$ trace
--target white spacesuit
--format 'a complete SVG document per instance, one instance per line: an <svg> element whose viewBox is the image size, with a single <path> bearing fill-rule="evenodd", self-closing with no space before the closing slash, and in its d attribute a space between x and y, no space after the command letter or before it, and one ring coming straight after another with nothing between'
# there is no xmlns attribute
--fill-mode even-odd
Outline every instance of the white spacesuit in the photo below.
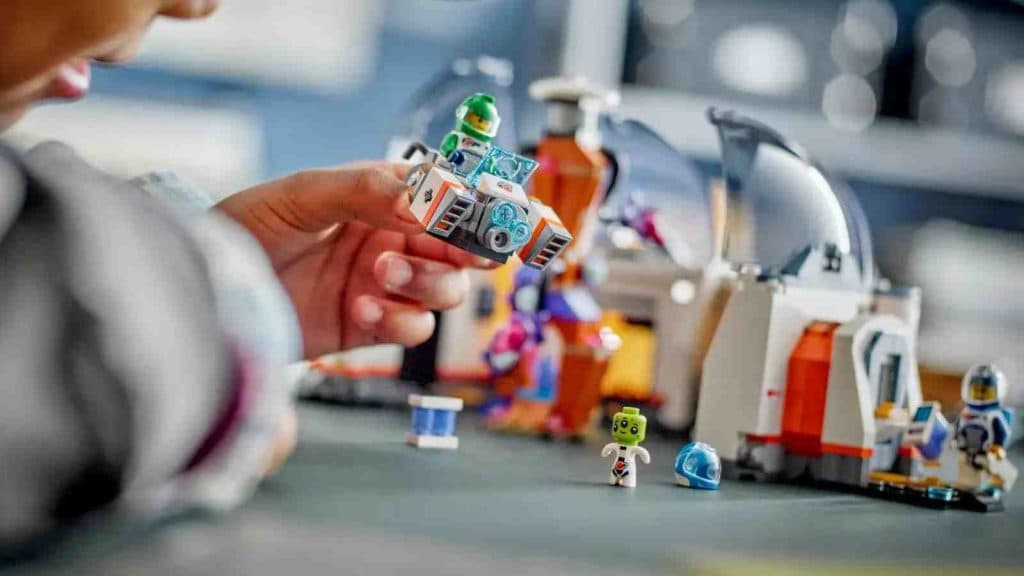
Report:
<svg viewBox="0 0 1024 576"><path fill-rule="evenodd" d="M636 487L636 473L635 459L638 454L642 462L646 464L650 464L650 454L646 449L640 446L632 446L616 443L608 443L602 450L601 454L603 458L615 454L616 458L612 465L609 480L610 485L630 487Z"/></svg>
<svg viewBox="0 0 1024 576"><path fill-rule="evenodd" d="M956 426L956 440L960 453L958 484L962 487L975 490L987 490L992 488L1011 489L1017 477L1017 470L1006 456L1005 447L1009 439L1011 427L1011 413L1001 406L1006 392L1005 376L995 366L981 365L973 368L965 375L962 387L962 395L965 405L959 416Z"/></svg>

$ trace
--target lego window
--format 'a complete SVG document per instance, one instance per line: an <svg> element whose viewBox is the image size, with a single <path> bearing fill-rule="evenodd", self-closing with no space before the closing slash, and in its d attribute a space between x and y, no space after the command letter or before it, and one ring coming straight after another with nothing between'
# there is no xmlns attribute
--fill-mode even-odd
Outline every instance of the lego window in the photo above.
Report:
<svg viewBox="0 0 1024 576"><path fill-rule="evenodd" d="M896 333L878 332L873 336L865 352L865 365L867 369L868 382L873 386L874 402L877 407L890 402L897 406L903 406L906 400L906 379L908 375L907 363L903 361L910 352L908 341L903 334Z"/></svg>
<svg viewBox="0 0 1024 576"><path fill-rule="evenodd" d="M537 162L529 158L512 153L497 146L492 146L482 160L466 178L472 183L478 182L481 175L486 173L522 186L528 181L537 167Z"/></svg>
<svg viewBox="0 0 1024 576"><path fill-rule="evenodd" d="M867 285L874 267L864 216L851 195L840 194L801 148L767 126L732 112L712 109L708 116L718 130L722 153L727 197L726 234L722 257L735 264L756 263L769 272L776 272L796 253L808 247L834 245L840 254L850 254L859 266L860 278Z"/></svg>
<svg viewBox="0 0 1024 576"><path fill-rule="evenodd" d="M880 405L886 403L895 403L897 399L898 385L898 377L901 360L900 356L890 354L882 361L879 377L879 391L877 404Z"/></svg>
<svg viewBox="0 0 1024 576"><path fill-rule="evenodd" d="M931 416L933 410L933 406L929 405L925 405L918 408L914 415L913 422L927 422Z"/></svg>

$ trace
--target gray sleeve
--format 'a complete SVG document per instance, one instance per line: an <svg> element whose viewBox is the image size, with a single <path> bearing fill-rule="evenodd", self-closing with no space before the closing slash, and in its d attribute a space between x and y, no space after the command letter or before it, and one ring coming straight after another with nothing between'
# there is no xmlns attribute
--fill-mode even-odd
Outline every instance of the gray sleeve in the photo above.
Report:
<svg viewBox="0 0 1024 576"><path fill-rule="evenodd" d="M207 263L190 235L166 210L131 186L92 169L61 144L43 144L20 158L0 148L0 511L0 542L28 536L117 500L124 492L154 490L181 474L235 392L237 366L221 327Z"/></svg>
<svg viewBox="0 0 1024 576"><path fill-rule="evenodd" d="M211 208L214 203L210 195L166 170L141 176L131 182L171 211L190 233L206 262L215 296L220 326L238 354L246 401L245 412L238 426L223 438L220 448L183 476L176 485L179 502L216 509L231 508L249 496L258 484L266 464L266 456L275 439L274 432L293 399L292 379L286 377L284 367L300 358L302 347L299 324L290 299L278 280L269 260L257 241L240 226Z"/></svg>

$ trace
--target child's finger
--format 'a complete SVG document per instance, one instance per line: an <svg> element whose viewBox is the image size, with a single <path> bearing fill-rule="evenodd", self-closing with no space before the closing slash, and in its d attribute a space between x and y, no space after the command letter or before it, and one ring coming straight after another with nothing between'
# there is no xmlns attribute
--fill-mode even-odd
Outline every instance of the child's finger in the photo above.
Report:
<svg viewBox="0 0 1024 576"><path fill-rule="evenodd" d="M434 331L435 321L433 314L419 306L394 301L363 294L352 301L351 318L362 332L349 347L378 343L395 343L407 347L414 346L426 341Z"/></svg>
<svg viewBox="0 0 1024 576"><path fill-rule="evenodd" d="M334 224L357 220L379 228L389 229L409 234L423 232L422 226L409 209L408 188L399 175L406 169L400 165L370 164L343 168L305 171L285 179L286 185L279 188L273 199L280 209L279 216L303 231L316 232Z"/></svg>
<svg viewBox="0 0 1024 576"><path fill-rule="evenodd" d="M392 173L399 179L404 181L410 171L416 164L404 161L398 162L376 161L371 160L369 161L361 161L349 163L345 165L346 168L357 169L380 169Z"/></svg>
<svg viewBox="0 0 1024 576"><path fill-rule="evenodd" d="M387 293L404 297L428 309L435 310L446 310L459 305L469 293L469 277L463 269L438 261L399 254L395 252L384 252L375 261L373 273L377 282Z"/></svg>

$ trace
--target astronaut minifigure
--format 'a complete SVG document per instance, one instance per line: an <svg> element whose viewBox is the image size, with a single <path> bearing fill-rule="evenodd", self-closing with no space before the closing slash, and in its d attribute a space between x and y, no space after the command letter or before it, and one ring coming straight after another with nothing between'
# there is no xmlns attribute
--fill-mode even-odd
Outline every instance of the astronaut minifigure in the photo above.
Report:
<svg viewBox="0 0 1024 576"><path fill-rule="evenodd" d="M601 454L603 458L614 454L616 458L612 465L608 484L615 486L635 487L637 473L635 463L635 459L638 455L644 464L650 464L650 455L648 451L639 445L645 438L646 428L646 419L636 407L623 407L621 412L616 413L612 425L612 435L616 442L609 443L603 447Z"/></svg>
<svg viewBox="0 0 1024 576"><path fill-rule="evenodd" d="M1005 375L995 365L978 365L971 368L964 376L962 387L962 398L965 404L956 422L956 442L960 452L959 461L958 483L962 488L978 492L994 492L1000 490L1010 490L1017 476L1017 471L1006 455L1005 446L1010 437L1012 413L1001 405L1006 393Z"/></svg>
<svg viewBox="0 0 1024 576"><path fill-rule="evenodd" d="M455 111L456 121L455 128L446 135L439 149L442 155L451 165L455 172L461 176L467 176L487 153L491 146L491 140L496 136L500 121L494 97L485 93L476 93L466 98Z"/></svg>

